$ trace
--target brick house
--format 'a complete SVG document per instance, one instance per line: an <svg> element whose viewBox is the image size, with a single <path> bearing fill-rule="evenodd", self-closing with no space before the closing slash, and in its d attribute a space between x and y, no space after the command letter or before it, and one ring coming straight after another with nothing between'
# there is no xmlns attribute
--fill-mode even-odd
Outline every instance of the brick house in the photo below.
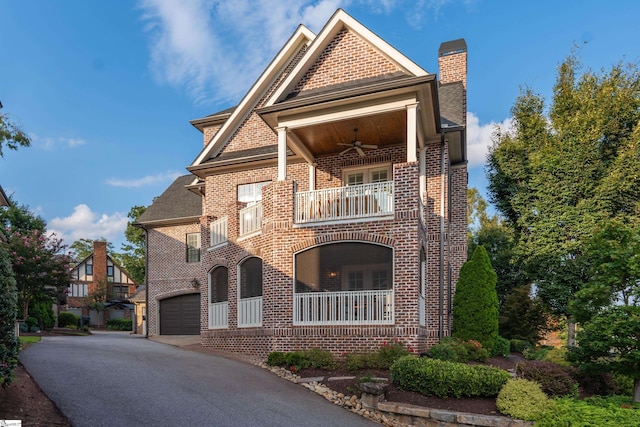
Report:
<svg viewBox="0 0 640 427"><path fill-rule="evenodd" d="M90 316L90 326L106 326L106 322L111 318L132 318L134 306L128 301L136 292L136 284L129 276L107 253L107 243L103 241L93 241L93 253L73 267L70 274L71 278L67 291L67 299L66 310L80 316ZM100 312L87 309L88 301L95 293L104 293L105 310Z"/></svg>
<svg viewBox="0 0 640 427"><path fill-rule="evenodd" d="M192 175L180 178L172 185L174 201L191 194L198 197L202 205L178 222L179 213L164 217L140 217L140 225L147 229L147 262L148 334L199 333L203 346L264 356L270 352L319 347L337 353L377 349L384 341L399 340L420 352L450 333L452 296L460 267L466 259L466 45L463 39L443 43L438 51L439 79L421 68L342 10L337 11L317 36L301 25L236 107L191 122L204 136L204 148L188 168ZM195 302L199 302L199 329L183 328L184 319L192 318ZM147 211L153 213L155 203L168 203L162 195Z"/></svg>

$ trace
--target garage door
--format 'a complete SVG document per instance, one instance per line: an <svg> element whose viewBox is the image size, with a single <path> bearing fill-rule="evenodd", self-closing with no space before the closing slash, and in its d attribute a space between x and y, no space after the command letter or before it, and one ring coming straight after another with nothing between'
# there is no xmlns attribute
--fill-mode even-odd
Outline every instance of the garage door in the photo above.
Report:
<svg viewBox="0 0 640 427"><path fill-rule="evenodd" d="M160 335L200 335L200 294L188 294L166 299L160 301Z"/></svg>

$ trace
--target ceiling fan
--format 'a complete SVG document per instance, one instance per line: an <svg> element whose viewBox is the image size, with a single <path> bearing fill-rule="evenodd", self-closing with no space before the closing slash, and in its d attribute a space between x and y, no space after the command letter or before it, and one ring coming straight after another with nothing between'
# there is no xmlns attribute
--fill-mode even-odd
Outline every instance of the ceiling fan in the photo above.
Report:
<svg viewBox="0 0 640 427"><path fill-rule="evenodd" d="M358 130L357 127L354 131L354 140L350 143L339 143L336 145L347 146L348 148L344 150L340 153L341 155L346 153L351 150L356 150L361 157L365 156L363 149L376 149L379 147L376 145L370 145L364 144L360 141L359 141L357 137Z"/></svg>

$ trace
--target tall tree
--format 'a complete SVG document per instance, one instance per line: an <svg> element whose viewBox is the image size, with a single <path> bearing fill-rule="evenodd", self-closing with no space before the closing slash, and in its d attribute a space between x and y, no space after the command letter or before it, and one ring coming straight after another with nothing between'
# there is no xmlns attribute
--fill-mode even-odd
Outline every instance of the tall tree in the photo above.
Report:
<svg viewBox="0 0 640 427"><path fill-rule="evenodd" d="M0 157L4 157L4 150L5 145L8 149L15 150L20 146L25 147L29 147L31 143L29 136L21 130L21 128L12 121L10 119L7 114L0 113Z"/></svg>
<svg viewBox="0 0 640 427"><path fill-rule="evenodd" d="M4 230L15 230L25 232L34 230L45 231L46 227L46 223L44 219L32 212L28 206L17 202L12 195L9 194L10 206L0 209L0 224Z"/></svg>
<svg viewBox="0 0 640 427"><path fill-rule="evenodd" d="M18 340L15 334L15 325L17 310L17 291L9 254L6 246L0 242L0 384L6 388L13 378L13 374L18 362Z"/></svg>
<svg viewBox="0 0 640 427"><path fill-rule="evenodd" d="M586 242L593 233L596 225L614 217L637 217L640 213L640 163L637 159L640 116L640 77L636 64L614 65L609 72L596 73L588 69L579 76L581 65L573 53L560 65L552 102L546 116L543 98L526 88L512 107L515 130L511 133L497 133L488 158L489 191L492 201L516 233L516 253L523 263L543 302L556 313L569 316L568 303L576 292L589 280L590 268L586 254Z"/></svg>
<svg viewBox="0 0 640 427"><path fill-rule="evenodd" d="M143 229L134 226L138 219L147 208L143 206L133 206L128 213L130 220L125 231L125 236L128 243L123 243L121 247L122 253L113 255L118 262L124 267L134 281L139 284L145 283L145 234Z"/></svg>

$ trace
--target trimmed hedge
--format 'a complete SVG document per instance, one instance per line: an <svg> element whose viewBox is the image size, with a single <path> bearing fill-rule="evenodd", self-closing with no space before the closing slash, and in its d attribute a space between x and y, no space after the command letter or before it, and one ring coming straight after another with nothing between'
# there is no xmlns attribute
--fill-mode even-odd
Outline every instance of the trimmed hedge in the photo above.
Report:
<svg viewBox="0 0 640 427"><path fill-rule="evenodd" d="M107 329L111 330L126 331L131 331L132 329L132 320L130 319L109 319L107 322Z"/></svg>
<svg viewBox="0 0 640 427"><path fill-rule="evenodd" d="M542 390L539 384L525 379L509 379L498 395L496 402L497 409L503 414L515 418L532 421L538 419L544 412L552 407L553 403Z"/></svg>
<svg viewBox="0 0 640 427"><path fill-rule="evenodd" d="M396 361L390 369L391 377L402 389L418 392L425 395L434 395L441 398L450 397L496 396L510 377L509 373L498 368L488 366L463 364L426 358L418 358L407 356Z"/></svg>

